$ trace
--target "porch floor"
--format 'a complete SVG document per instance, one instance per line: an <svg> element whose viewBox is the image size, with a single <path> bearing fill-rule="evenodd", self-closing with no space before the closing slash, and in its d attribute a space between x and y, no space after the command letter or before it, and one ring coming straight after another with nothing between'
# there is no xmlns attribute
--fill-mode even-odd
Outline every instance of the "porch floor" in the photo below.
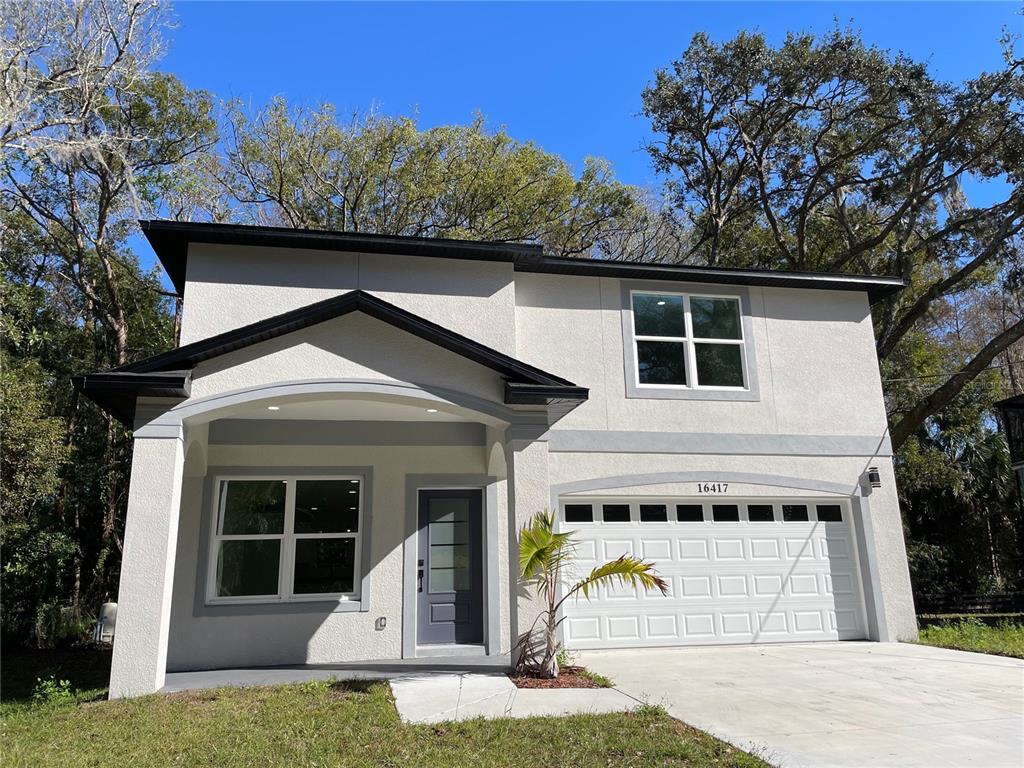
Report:
<svg viewBox="0 0 1024 768"><path fill-rule="evenodd" d="M505 672L512 666L509 655L489 656L475 656L455 655L376 661L306 665L293 665L172 672L167 672L164 686L160 689L163 693L208 689L229 686L266 686L305 682L310 680L387 679L415 676L487 675Z"/></svg>

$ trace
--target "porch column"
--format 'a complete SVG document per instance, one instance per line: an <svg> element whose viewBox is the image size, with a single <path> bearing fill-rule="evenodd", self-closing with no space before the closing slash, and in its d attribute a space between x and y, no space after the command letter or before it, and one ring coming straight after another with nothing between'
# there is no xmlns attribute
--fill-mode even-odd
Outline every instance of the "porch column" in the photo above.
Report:
<svg viewBox="0 0 1024 768"><path fill-rule="evenodd" d="M548 455L548 443L544 441L510 439L507 445L510 544L510 582L513 610L510 617L511 640L514 646L521 633L529 629L537 617L541 606L533 594L520 588L518 566L518 530L535 514L550 508L550 497Z"/></svg>
<svg viewBox="0 0 1024 768"><path fill-rule="evenodd" d="M166 665L174 565L176 550L184 459L182 426L141 429L135 435L118 598L118 617L115 634L110 684L110 698L124 698L154 693L164 685Z"/></svg>

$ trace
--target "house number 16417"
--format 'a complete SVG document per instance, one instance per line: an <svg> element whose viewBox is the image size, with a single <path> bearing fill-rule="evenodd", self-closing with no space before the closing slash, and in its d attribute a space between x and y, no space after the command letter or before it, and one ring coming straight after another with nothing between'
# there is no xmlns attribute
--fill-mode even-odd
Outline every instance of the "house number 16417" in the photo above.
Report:
<svg viewBox="0 0 1024 768"><path fill-rule="evenodd" d="M728 490L728 483L722 482L715 483L707 482L701 482L696 485L699 493L726 493Z"/></svg>

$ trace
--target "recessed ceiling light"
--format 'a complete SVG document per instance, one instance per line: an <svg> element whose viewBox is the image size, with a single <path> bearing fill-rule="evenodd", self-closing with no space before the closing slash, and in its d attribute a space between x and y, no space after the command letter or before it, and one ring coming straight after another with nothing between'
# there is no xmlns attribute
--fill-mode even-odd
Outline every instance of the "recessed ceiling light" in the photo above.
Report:
<svg viewBox="0 0 1024 768"><path fill-rule="evenodd" d="M428 413L437 413L438 411L438 409L432 408L427 408L426 411Z"/></svg>
<svg viewBox="0 0 1024 768"><path fill-rule="evenodd" d="M349 493L350 494L354 494L358 492L354 490L350 490Z"/></svg>
<svg viewBox="0 0 1024 768"><path fill-rule="evenodd" d="M313 506L315 507L310 507L310 510L313 511L317 511L318 509L318 507L317 507Z"/></svg>
<svg viewBox="0 0 1024 768"><path fill-rule="evenodd" d="M662 300L661 300L657 302L657 303L658 306L662 306L666 304L666 301Z"/></svg>
<svg viewBox="0 0 1024 768"><path fill-rule="evenodd" d="M357 484L359 481L354 479L349 481L349 482L353 484Z"/></svg>
<svg viewBox="0 0 1024 768"><path fill-rule="evenodd" d="M267 410L273 411L277 411L280 410L280 406L267 406Z"/></svg>

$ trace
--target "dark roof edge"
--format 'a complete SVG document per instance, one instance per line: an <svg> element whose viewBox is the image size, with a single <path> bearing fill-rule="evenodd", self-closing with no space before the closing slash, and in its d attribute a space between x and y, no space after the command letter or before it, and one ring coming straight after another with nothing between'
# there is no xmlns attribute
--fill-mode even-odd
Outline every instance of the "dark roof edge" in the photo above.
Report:
<svg viewBox="0 0 1024 768"><path fill-rule="evenodd" d="M164 397L184 399L190 397L191 371L187 370L138 373L125 371L96 372L72 377L71 381L75 389L86 396L129 428L133 428L136 398L141 396Z"/></svg>
<svg viewBox="0 0 1024 768"><path fill-rule="evenodd" d="M308 327L356 311L361 312L494 371L506 379L505 400L508 405L526 405L579 404L587 399L588 390L443 327L360 290L356 290L300 308L108 371L73 377L72 382L77 389L128 426L132 426L137 396L188 398L192 368L200 362Z"/></svg>
<svg viewBox="0 0 1024 768"><path fill-rule="evenodd" d="M871 304L905 288L903 278L891 276L850 275L838 273L797 272L769 270L756 270L589 259L546 256L538 260L514 264L515 271L556 274L596 276L601 277L738 285L751 285L790 288L851 291L862 291L868 293Z"/></svg>
<svg viewBox="0 0 1024 768"><path fill-rule="evenodd" d="M493 370L514 381L560 387L574 387L571 382L523 362L387 302L362 290L355 290L225 332L116 369L120 372L140 373L193 367L200 362L356 311L361 312Z"/></svg>
<svg viewBox="0 0 1024 768"><path fill-rule="evenodd" d="M188 246L191 242L352 252L507 262L541 258L543 250L541 245L530 244L373 234L279 227L159 220L138 220L142 231L152 246L179 294L183 293Z"/></svg>
<svg viewBox="0 0 1024 768"><path fill-rule="evenodd" d="M725 268L544 256L541 245L339 232L279 227L140 219L139 224L179 294L184 291L188 247L189 242L216 243L271 247L289 247L322 250L435 257L512 263L516 271L541 273L740 285L752 285L866 292L873 303L897 292L906 286L901 277Z"/></svg>

